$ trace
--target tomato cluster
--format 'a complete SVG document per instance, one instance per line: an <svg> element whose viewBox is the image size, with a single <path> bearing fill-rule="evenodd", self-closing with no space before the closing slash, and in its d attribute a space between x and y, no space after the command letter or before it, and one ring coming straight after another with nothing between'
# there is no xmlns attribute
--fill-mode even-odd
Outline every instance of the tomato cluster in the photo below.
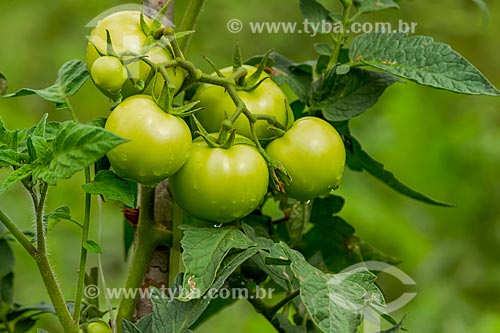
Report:
<svg viewBox="0 0 500 333"><path fill-rule="evenodd" d="M86 58L88 67L91 71L91 77L98 88L105 94L113 98L119 91L125 97L144 92L148 94L155 93L160 94L164 82L160 74L150 75L152 70L140 57L145 56L155 65L170 60L174 57L169 50L158 43L153 42L145 33L141 25L141 13L137 11L120 11L107 16L98 22L90 35ZM185 73L181 70L168 69L168 73L175 87L180 87ZM143 15L146 24L151 24L152 20ZM124 61L128 63L123 65Z"/></svg>
<svg viewBox="0 0 500 333"><path fill-rule="evenodd" d="M341 137L329 123L317 117L307 116L295 120L285 94L260 67L247 66L222 69L211 75L197 75L194 80L180 65L161 72L152 66L175 58L164 45L155 44L155 39L143 30L140 12L126 11L110 15L99 22L91 35L87 53L88 66L94 82L103 93L120 102L108 117L105 128L129 141L111 150L107 156L114 171L122 177L150 187L169 177L173 196L181 208L190 215L199 219L221 223L237 220L249 214L259 206L269 191L270 180L276 166L290 176L288 181L278 179L280 189L289 197L304 201L328 194L339 185L345 162L345 150ZM175 112L170 95L178 93L185 78L191 84L200 82L190 100L199 102L193 119L187 122ZM232 90L222 84L214 83L213 77L231 79ZM145 24L151 24L151 19L144 19ZM235 77L238 70L244 74Z"/></svg>

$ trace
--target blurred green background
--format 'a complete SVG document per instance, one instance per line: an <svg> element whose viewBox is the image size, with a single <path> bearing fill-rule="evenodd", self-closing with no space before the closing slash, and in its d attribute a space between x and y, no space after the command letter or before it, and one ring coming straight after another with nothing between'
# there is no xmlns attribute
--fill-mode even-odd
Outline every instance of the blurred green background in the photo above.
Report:
<svg viewBox="0 0 500 333"><path fill-rule="evenodd" d="M401 268L417 282L415 300L394 315L399 318L408 313L406 327L414 332L437 333L485 333L500 332L500 265L498 261L500 238L500 100L489 97L463 96L406 83L391 87L376 106L352 122L353 133L363 144L366 150L408 184L436 198L455 203L457 208L442 208L425 205L398 195L369 175L347 171L339 193L347 199L342 216L356 228L359 236L381 249L403 260ZM122 1L0 0L0 69L9 79L10 92L22 87L43 88L53 83L58 69L67 59L84 59L88 22L108 8L126 3ZM222 67L230 64L235 41L239 40L245 57L264 53L269 47L299 62L316 56L311 46L320 40L303 34L250 34L249 21L301 21L297 0L270 0L236 1L208 0L188 53L192 60L208 70L201 56L206 55ZM392 10L366 17L370 21L418 22L417 34L434 36L436 40L450 44L480 69L496 86L500 87L500 45L498 41L500 29L500 0L489 1L491 15L488 25L472 0L401 1L401 11ZM118 287L123 284L126 272L123 254L120 206L111 202L104 204L102 246L106 278L109 286ZM59 224L49 236L51 257L66 295L71 298L76 280L79 245L78 229L69 224ZM19 99L0 100L0 114L9 128L33 126L46 111L52 121L69 119L65 111L55 111L52 105L33 96ZM242 300L202 326L196 332L273 332L269 325ZM17 245L13 245L17 258L15 299L30 306L48 298L33 262ZM49 195L48 210L68 203L74 218L82 220L84 194L80 187L84 176L80 175L61 183ZM81 121L88 121L98 116L107 116L109 102L88 82L72 101ZM18 185L0 197L0 207L25 228L31 227L33 216L27 195ZM239 18L245 24L242 32L234 35L226 30L226 21ZM54 317L44 316L39 325L51 332L58 332ZM397 297L406 287L389 282L388 298ZM176 14L179 22L186 1L178 0ZM97 239L98 222L93 224L92 238ZM332 8L338 5L336 0L322 1ZM96 264L96 257L91 254L91 264ZM1 170L0 180L8 173Z"/></svg>

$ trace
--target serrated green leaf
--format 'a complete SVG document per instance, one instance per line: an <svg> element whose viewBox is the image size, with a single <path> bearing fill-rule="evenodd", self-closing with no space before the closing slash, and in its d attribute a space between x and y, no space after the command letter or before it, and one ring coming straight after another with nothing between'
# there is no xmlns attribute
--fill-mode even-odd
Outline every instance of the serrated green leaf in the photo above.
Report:
<svg viewBox="0 0 500 333"><path fill-rule="evenodd" d="M83 228L83 226L78 222L73 219L72 220L70 209L68 206L60 206L53 211L43 216L43 220L47 227L47 230L50 230L55 227L55 225L65 220L73 223L81 228Z"/></svg>
<svg viewBox="0 0 500 333"><path fill-rule="evenodd" d="M88 240L84 242L83 247L87 250L94 253L99 254L102 252L101 249L100 245L94 241L90 240Z"/></svg>
<svg viewBox="0 0 500 333"><path fill-rule="evenodd" d="M301 101L308 102L310 97L312 78L312 64L306 64L294 63L289 59L273 51L269 57L274 61L273 71L271 74L272 79L281 86L281 85L288 84Z"/></svg>
<svg viewBox="0 0 500 333"><path fill-rule="evenodd" d="M58 78L56 83L60 88L61 94L67 97L73 96L78 91L88 78L89 74L85 62L78 60L70 60L63 64L58 73Z"/></svg>
<svg viewBox="0 0 500 333"><path fill-rule="evenodd" d="M11 165L16 167L20 167L22 164L18 162L18 158L19 154L15 151L9 148L0 146L0 168L5 165Z"/></svg>
<svg viewBox="0 0 500 333"><path fill-rule="evenodd" d="M43 159L51 156L49 145L45 138L37 136L30 136L27 141L28 151L32 161L39 159Z"/></svg>
<svg viewBox="0 0 500 333"><path fill-rule="evenodd" d="M60 95L59 87L54 85L47 88L36 90L38 89L23 88L15 92L4 96L5 98L18 97L33 95L35 94L47 101L52 102L56 104L56 109L63 109L67 107L63 96Z"/></svg>
<svg viewBox="0 0 500 333"><path fill-rule="evenodd" d="M333 49L331 45L327 43L315 43L314 46L315 51L320 55L328 56L328 57L332 55Z"/></svg>
<svg viewBox="0 0 500 333"><path fill-rule="evenodd" d="M58 179L68 179L75 173L94 163L102 157L111 149L127 141L112 133L101 128L93 126L79 124L72 122L66 122L61 125L55 139L51 144L51 157L39 161L33 174L36 178L40 178L51 185L55 185Z"/></svg>
<svg viewBox="0 0 500 333"><path fill-rule="evenodd" d="M350 332L356 332L360 322L360 315L365 308L371 305L383 306L385 302L382 294L374 284L376 276L364 268L341 274L325 274L307 262L300 252L291 249L284 243L279 243L283 250L292 262L291 269L299 281L300 287L300 297L304 304L310 317L320 330L325 333Z"/></svg>
<svg viewBox="0 0 500 333"><path fill-rule="evenodd" d="M45 138L46 126L46 121L49 114L44 114L42 118L37 125L30 130L27 139L27 143L28 153L30 157L31 162L37 159L47 157L49 154L49 148L47 142Z"/></svg>
<svg viewBox="0 0 500 333"><path fill-rule="evenodd" d="M20 181L32 175L35 168L35 166L31 164L25 164L20 167L13 172L5 179L3 183L0 187L0 195L13 185L19 181Z"/></svg>
<svg viewBox="0 0 500 333"><path fill-rule="evenodd" d="M207 308L211 301L211 297L204 297L200 299L194 299L187 302L183 302L166 298L157 288L152 288L151 291L153 307L153 313L151 323L152 328L150 332L157 333L186 333L190 331L189 329ZM215 291L220 290L230 275L244 262L257 253L258 249L254 247L231 254L225 258L216 278L211 287Z"/></svg>
<svg viewBox="0 0 500 333"><path fill-rule="evenodd" d="M314 25L315 28L323 28L324 22L331 22L332 20L330 11L326 8L320 3L315 0L300 0L300 9L303 16L306 21ZM327 33L330 31L318 29L320 31L314 31L321 33Z"/></svg>
<svg viewBox="0 0 500 333"><path fill-rule="evenodd" d="M350 119L361 114L374 105L385 90L392 84L401 80L391 75L384 73L355 68L351 68L346 74L339 75L333 71L325 74L319 79L313 83L313 89L314 109L321 109L323 115L327 120L334 121L340 121Z"/></svg>
<svg viewBox="0 0 500 333"><path fill-rule="evenodd" d="M289 283L296 284L289 266L289 262L287 265L273 265L267 263L273 261L272 259L283 262L284 260L288 260L282 248L272 240L268 238L256 236L254 229L247 224L243 224L242 227L249 239L257 243L260 249L259 253L252 258L255 264L268 275L271 279L285 290L288 290Z"/></svg>
<svg viewBox="0 0 500 333"><path fill-rule="evenodd" d="M213 283L221 266L222 261L232 249L245 249L257 245L251 241L239 230L231 227L213 228L196 227L189 225L181 225L184 233L181 243L183 250L182 257L186 272L184 276L183 289L179 299L185 301L202 297Z"/></svg>
<svg viewBox="0 0 500 333"><path fill-rule="evenodd" d="M47 122L45 128L45 138L47 141L51 141L54 140L62 124L61 122Z"/></svg>
<svg viewBox="0 0 500 333"><path fill-rule="evenodd" d="M24 140L26 134L26 130L8 130L5 126L1 117L0 118L0 149L5 147L17 151L18 145L20 141Z"/></svg>
<svg viewBox="0 0 500 333"><path fill-rule="evenodd" d="M136 199L134 190L130 186L129 182L123 179L110 170L101 170L96 174L95 178L92 182L82 185L83 190L88 193L95 195L100 195L109 200L117 200L129 207L134 207L135 201Z"/></svg>
<svg viewBox="0 0 500 333"><path fill-rule="evenodd" d="M30 134L32 136L39 136L43 138L45 138L46 125L47 121L48 115L46 112L42 117L38 124L35 126Z"/></svg>
<svg viewBox="0 0 500 333"><path fill-rule="evenodd" d="M123 319L122 320L122 327L123 333L143 333L135 324Z"/></svg>
<svg viewBox="0 0 500 333"><path fill-rule="evenodd" d="M62 65L58 73L58 77L54 85L44 89L37 89L23 88L14 93L3 96L7 98L14 97L26 96L35 94L47 101L52 102L56 104L56 109L64 109L68 107L66 100L69 97L74 95L81 87L88 78L89 74L85 63L79 60L70 60Z"/></svg>
<svg viewBox="0 0 500 333"><path fill-rule="evenodd" d="M8 82L5 76L0 71L0 96L4 95L8 88Z"/></svg>
<svg viewBox="0 0 500 333"><path fill-rule="evenodd" d="M351 67L349 65L343 64L338 66L335 69L335 73L338 75L345 75L349 73L351 69Z"/></svg>
<svg viewBox="0 0 500 333"><path fill-rule="evenodd" d="M394 75L408 79L420 84L464 94L487 95L498 96L500 93L487 79L480 71L447 44L436 42L431 37L421 36L409 36L404 33L371 33L358 36L353 40L350 51L350 59L355 63L360 63L374 67Z"/></svg>
<svg viewBox="0 0 500 333"><path fill-rule="evenodd" d="M344 132L343 134L346 141L347 164L353 171L361 171L365 170L372 175L383 182L397 192L403 195L428 204L446 207L454 207L454 205L452 204L436 200L426 195L411 188L403 183L394 176L394 174L386 170L383 164L375 160L364 151L360 143L348 132Z"/></svg>
<svg viewBox="0 0 500 333"><path fill-rule="evenodd" d="M392 8L398 9L400 8L398 4L392 0L354 0L353 3L357 9L360 13L369 13L387 9Z"/></svg>
<svg viewBox="0 0 500 333"><path fill-rule="evenodd" d="M138 320L135 324L137 327L141 332L142 333L151 333L152 331L152 317L153 317L152 313L151 313Z"/></svg>

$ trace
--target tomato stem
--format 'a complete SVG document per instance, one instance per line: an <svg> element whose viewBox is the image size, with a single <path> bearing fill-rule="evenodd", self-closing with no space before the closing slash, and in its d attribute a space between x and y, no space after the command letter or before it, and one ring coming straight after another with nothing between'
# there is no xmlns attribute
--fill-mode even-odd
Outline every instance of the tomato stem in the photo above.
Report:
<svg viewBox="0 0 500 333"><path fill-rule="evenodd" d="M45 237L45 224L43 220L44 209L48 191L48 184L44 182L40 185L39 196L32 192L32 196L36 214L36 249L35 260L45 286L59 320L66 332L74 333L78 332L78 325L74 322L63 295L60 287L48 258Z"/></svg>
<svg viewBox="0 0 500 333"><path fill-rule="evenodd" d="M189 31L194 29L204 3L204 0L191 0L187 6L185 13L181 22L179 26L179 31ZM182 51L185 52L191 37L191 34L181 39L179 43L179 46Z"/></svg>
<svg viewBox="0 0 500 333"><path fill-rule="evenodd" d="M87 262L88 252L84 245L88 241L90 225L91 203L91 194L87 193L85 195L85 204L84 219L82 237L81 241L80 258L78 278L74 307L74 311L73 316L75 324L78 324L80 320L80 316L81 308L83 300L83 294L85 283L85 279ZM85 183L91 183L91 178L90 167L86 167L84 172L85 174Z"/></svg>
<svg viewBox="0 0 500 333"><path fill-rule="evenodd" d="M4 211L0 209L0 222L8 229L11 234L21 245L30 255L30 256L34 258L36 254L36 250L30 241L23 232L17 225L17 224L10 219L4 212Z"/></svg>
<svg viewBox="0 0 500 333"><path fill-rule="evenodd" d="M139 220L136 235L136 243L134 255L125 286L126 290L136 290L140 288L149 263L152 252L158 245L163 244L171 245L172 241L172 232L168 230L160 230L155 225L154 215L155 191L155 186L142 186L141 191ZM122 319L131 320L133 316L134 311L137 301L137 297L122 297L118 311L116 323L119 333L121 330L121 323Z"/></svg>
<svg viewBox="0 0 500 333"><path fill-rule="evenodd" d="M170 256L169 260L170 264L169 275L169 285L174 287L174 282L177 275L182 269L181 241L182 237L182 231L179 226L183 223L183 213L182 209L178 206L174 199L172 208L173 210L172 233L173 232L172 246L170 249Z"/></svg>
<svg viewBox="0 0 500 333"><path fill-rule="evenodd" d="M272 319L277 312L283 307L300 294L300 289L296 289L289 293L288 293L286 297L285 297L280 301L276 304L270 307L265 310L266 316Z"/></svg>
<svg viewBox="0 0 500 333"><path fill-rule="evenodd" d="M346 36L345 35L345 30L349 24L350 20L350 14L352 7L352 1L344 0L342 1L343 7L343 28L336 38L335 46L332 52L326 71L332 70L337 64L340 51L345 41Z"/></svg>

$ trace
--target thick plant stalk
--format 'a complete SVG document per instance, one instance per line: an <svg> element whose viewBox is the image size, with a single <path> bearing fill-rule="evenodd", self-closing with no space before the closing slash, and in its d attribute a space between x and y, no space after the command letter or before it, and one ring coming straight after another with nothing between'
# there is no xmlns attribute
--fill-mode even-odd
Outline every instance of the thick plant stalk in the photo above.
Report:
<svg viewBox="0 0 500 333"><path fill-rule="evenodd" d="M153 251L142 282L142 289L147 289L152 286L162 289L168 287L170 260L170 248L164 245L159 245ZM173 217L172 210L173 203L168 186L168 181L163 181L157 186L155 191L154 216L154 222L158 229L172 230L172 221ZM134 319L137 320L152 312L152 305L150 299L146 297L138 300L136 307L136 311Z"/></svg>

